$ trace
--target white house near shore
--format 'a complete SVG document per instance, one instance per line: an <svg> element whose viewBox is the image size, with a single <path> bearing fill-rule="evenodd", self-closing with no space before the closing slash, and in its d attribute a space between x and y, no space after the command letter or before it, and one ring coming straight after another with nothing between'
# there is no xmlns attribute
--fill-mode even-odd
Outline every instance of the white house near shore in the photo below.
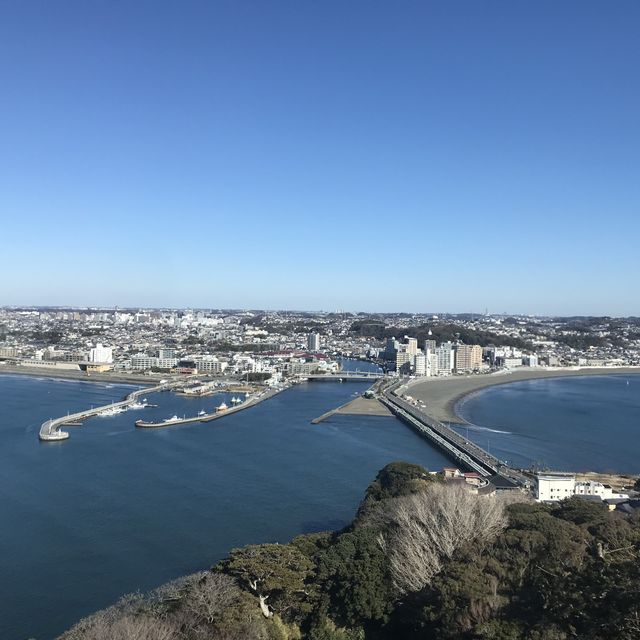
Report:
<svg viewBox="0 0 640 640"><path fill-rule="evenodd" d="M594 481L580 481L576 480L575 474L567 473L556 473L551 472L536 474L536 500L544 502L551 501L557 501L576 496L598 496L601 500L614 499L625 499L629 497L628 495L615 492L609 485Z"/></svg>

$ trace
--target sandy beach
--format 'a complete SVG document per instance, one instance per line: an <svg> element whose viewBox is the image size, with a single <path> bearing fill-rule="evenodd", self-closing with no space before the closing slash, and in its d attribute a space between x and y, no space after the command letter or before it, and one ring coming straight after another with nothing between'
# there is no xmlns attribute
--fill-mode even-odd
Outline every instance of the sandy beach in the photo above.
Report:
<svg viewBox="0 0 640 640"><path fill-rule="evenodd" d="M33 368L21 366L16 366L0 365L0 374L10 375L33 376L43 378L57 378L90 382L115 383L143 385L155 386L160 379L168 376L149 376L132 374L107 372L103 373L92 373L89 375L85 372L66 369L59 369L51 367Z"/></svg>
<svg viewBox="0 0 640 640"><path fill-rule="evenodd" d="M488 387L520 381L544 378L554 378L571 376L618 375L640 374L640 367L623 367L577 368L561 369L519 369L508 372L461 376L454 376L443 378L429 378L412 381L402 388L402 393L424 402L429 415L441 421L461 424L465 422L455 413L455 406L462 398L474 392Z"/></svg>

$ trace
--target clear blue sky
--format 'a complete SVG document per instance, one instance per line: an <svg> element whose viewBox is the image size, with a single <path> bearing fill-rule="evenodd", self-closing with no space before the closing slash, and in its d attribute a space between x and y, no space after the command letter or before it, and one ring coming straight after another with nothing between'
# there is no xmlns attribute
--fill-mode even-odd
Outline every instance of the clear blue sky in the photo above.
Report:
<svg viewBox="0 0 640 640"><path fill-rule="evenodd" d="M547 314L640 314L640 37L640 3L636 0L375 2L226 0L0 0L0 304L124 305L476 312L484 310Z"/></svg>

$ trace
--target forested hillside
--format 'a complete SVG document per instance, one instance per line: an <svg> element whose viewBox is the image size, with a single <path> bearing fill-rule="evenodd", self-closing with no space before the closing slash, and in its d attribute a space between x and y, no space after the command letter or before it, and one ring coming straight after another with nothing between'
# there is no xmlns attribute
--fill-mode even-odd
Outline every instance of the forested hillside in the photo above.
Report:
<svg viewBox="0 0 640 640"><path fill-rule="evenodd" d="M603 505L574 499L552 506L531 503L522 496L479 496L458 485L448 484L415 464L393 463L382 469L369 487L351 526L341 531L299 536L287 544L259 544L237 549L212 569L175 581L146 596L128 596L119 603L84 620L60 637L64 640L292 640L304 637L313 640L416 639L557 640L636 639L640 637L640 519L608 511Z"/></svg>

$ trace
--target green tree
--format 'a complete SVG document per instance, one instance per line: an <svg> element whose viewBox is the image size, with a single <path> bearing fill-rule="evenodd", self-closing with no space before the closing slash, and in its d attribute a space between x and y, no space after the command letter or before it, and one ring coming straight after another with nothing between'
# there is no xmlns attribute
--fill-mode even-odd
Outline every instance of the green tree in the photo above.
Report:
<svg viewBox="0 0 640 640"><path fill-rule="evenodd" d="M300 611L308 608L303 605L307 597L307 581L313 570L313 564L304 554L292 545L264 544L260 545L252 545L232 551L228 559L218 565L218 569L236 577L252 592L258 596L261 609L266 617L275 612L285 616L291 609Z"/></svg>
<svg viewBox="0 0 640 640"><path fill-rule="evenodd" d="M368 526L338 536L336 540L318 560L318 579L324 592L328 597L325 607L329 608L339 622L350 627L380 625L387 621L392 608L393 592L386 557L379 543L377 532Z"/></svg>

